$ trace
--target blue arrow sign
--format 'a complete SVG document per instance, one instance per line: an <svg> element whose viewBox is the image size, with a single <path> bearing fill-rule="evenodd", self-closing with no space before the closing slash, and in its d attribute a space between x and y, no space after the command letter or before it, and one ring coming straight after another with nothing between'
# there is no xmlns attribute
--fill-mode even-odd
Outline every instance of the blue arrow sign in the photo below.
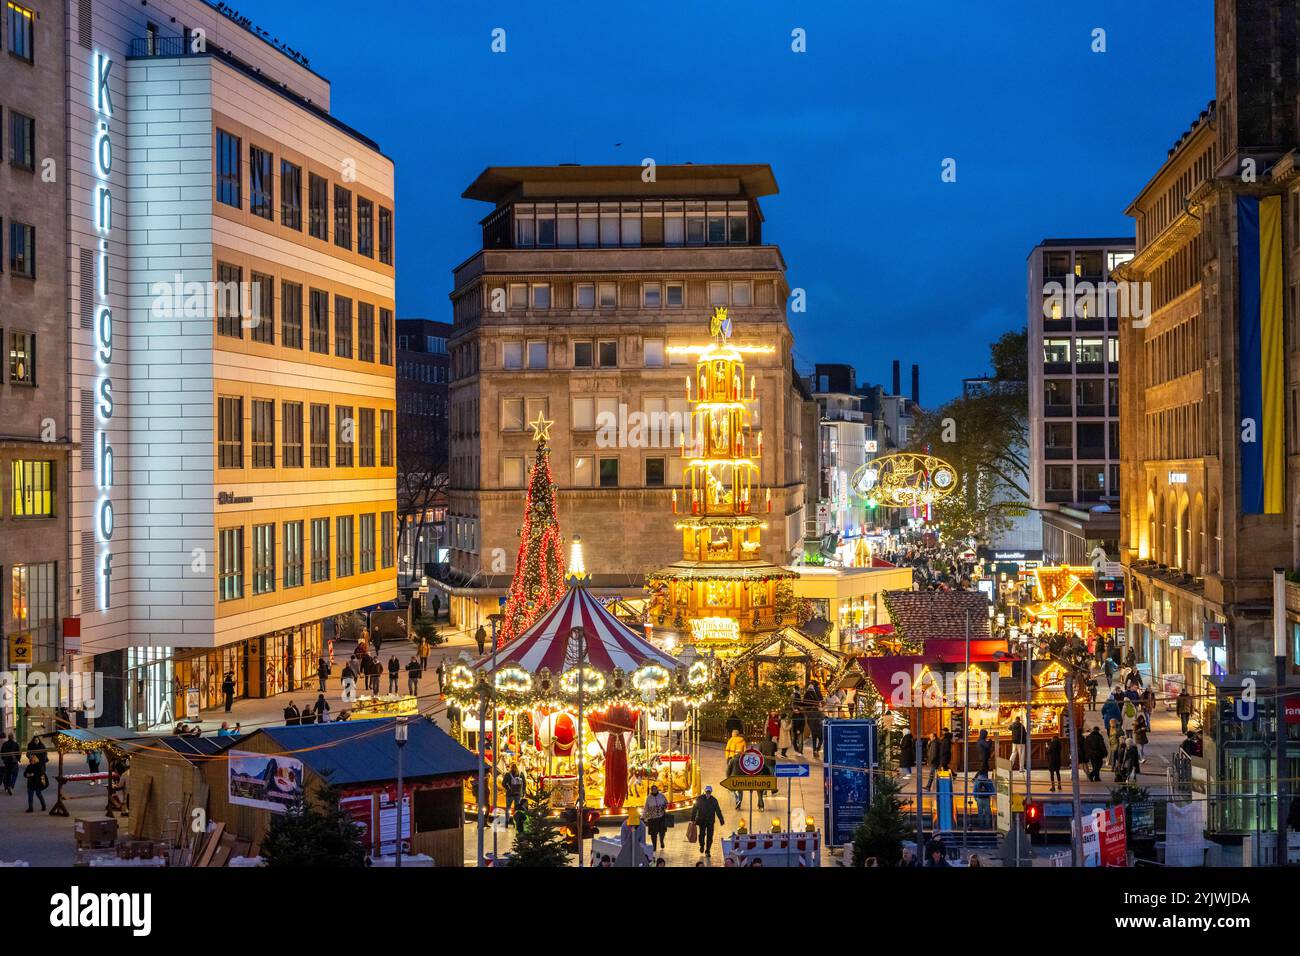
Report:
<svg viewBox="0 0 1300 956"><path fill-rule="evenodd" d="M808 764L802 763L780 763L775 766L774 775L779 778L805 778L810 776L810 768Z"/></svg>

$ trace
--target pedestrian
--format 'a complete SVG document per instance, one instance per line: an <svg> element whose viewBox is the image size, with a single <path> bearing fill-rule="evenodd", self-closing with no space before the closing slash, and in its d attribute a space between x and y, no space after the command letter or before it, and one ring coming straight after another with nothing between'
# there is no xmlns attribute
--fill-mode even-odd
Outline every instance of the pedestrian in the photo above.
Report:
<svg viewBox="0 0 1300 956"><path fill-rule="evenodd" d="M1122 722L1122 711L1119 699L1116 694L1112 694L1102 706L1100 714L1103 725L1108 729L1112 722Z"/></svg>
<svg viewBox="0 0 1300 956"><path fill-rule="evenodd" d="M1180 720L1181 728L1182 733L1186 734L1188 730L1189 722L1192 710L1192 699L1185 685L1181 688L1176 700L1176 711Z"/></svg>
<svg viewBox="0 0 1300 956"><path fill-rule="evenodd" d="M1140 775L1141 755L1132 731L1128 731L1126 735L1122 760L1125 780L1135 778Z"/></svg>
<svg viewBox="0 0 1300 956"><path fill-rule="evenodd" d="M88 773L97 775L100 771L100 765L101 755L98 749L87 750L86 756ZM98 780L91 780L90 783L93 787L98 785Z"/></svg>
<svg viewBox="0 0 1300 956"><path fill-rule="evenodd" d="M929 738L926 748L925 756L929 772L925 787L927 791L931 789L942 761L942 743L938 734L932 733Z"/></svg>
<svg viewBox="0 0 1300 956"><path fill-rule="evenodd" d="M355 697L356 674L351 660L345 664L341 673L341 684L342 698L347 701Z"/></svg>
<svg viewBox="0 0 1300 956"><path fill-rule="evenodd" d="M1107 681L1108 688L1113 687L1113 676L1115 669L1115 663L1113 659L1109 657L1105 660L1103 667L1104 675Z"/></svg>
<svg viewBox="0 0 1300 956"><path fill-rule="evenodd" d="M780 751L781 757L786 757L792 745L793 733L793 721L790 713L787 711L782 713L779 719L778 741L777 745Z"/></svg>
<svg viewBox="0 0 1300 956"><path fill-rule="evenodd" d="M286 726L300 725L300 714L292 699L284 709L283 714Z"/></svg>
<svg viewBox="0 0 1300 956"><path fill-rule="evenodd" d="M484 625L479 625L475 633L475 640L477 645L478 653L480 657L484 656L487 638L487 633Z"/></svg>
<svg viewBox="0 0 1300 956"><path fill-rule="evenodd" d="M667 798L659 790L657 784L652 784L644 806L642 817L645 821L650 838L652 854L655 850L664 851L667 825Z"/></svg>
<svg viewBox="0 0 1300 956"><path fill-rule="evenodd" d="M1018 714L1014 719L1010 729L1011 737L1011 771L1017 769L1017 763L1022 768L1028 768L1028 734L1021 718Z"/></svg>
<svg viewBox="0 0 1300 956"><path fill-rule="evenodd" d="M973 793L976 801L977 813L977 826L982 829L991 829L993 825L991 805L991 801L996 791L995 785L987 772L981 771L977 776L974 784Z"/></svg>
<svg viewBox="0 0 1300 956"><path fill-rule="evenodd" d="M775 743L779 736L780 732L780 724L779 715L774 712L769 713L765 727L765 735Z"/></svg>
<svg viewBox="0 0 1300 956"><path fill-rule="evenodd" d="M1062 738L1058 735L1049 739L1047 749L1050 791L1059 791L1063 789L1061 781L1062 749Z"/></svg>
<svg viewBox="0 0 1300 956"><path fill-rule="evenodd" d="M21 748L16 742L14 734L10 732L0 746L0 765L2 765L2 774L0 780L7 794L12 795L17 779Z"/></svg>
<svg viewBox="0 0 1300 956"><path fill-rule="evenodd" d="M1106 743L1098 727L1094 726L1086 737L1084 751L1088 764L1088 779L1093 782L1100 782L1102 766L1107 755Z"/></svg>
<svg viewBox="0 0 1300 956"><path fill-rule="evenodd" d="M713 795L713 786L706 786L703 792L697 800L692 810L691 821L696 825L698 842L701 855L707 858L711 858L711 848L713 843L715 822L725 825L719 803Z"/></svg>
<svg viewBox="0 0 1300 956"><path fill-rule="evenodd" d="M1141 692L1141 704L1146 716L1149 727L1156 703L1156 695L1153 686L1148 686Z"/></svg>
<svg viewBox="0 0 1300 956"><path fill-rule="evenodd" d="M418 647L418 653L422 672L428 670L428 658L431 651L431 644L427 638L421 638Z"/></svg>
<svg viewBox="0 0 1300 956"><path fill-rule="evenodd" d="M323 693L326 689L327 680L330 675L330 666L328 661L323 654L318 660L317 677L318 675L318 690Z"/></svg>
<svg viewBox="0 0 1300 956"><path fill-rule="evenodd" d="M950 728L944 728L941 737L941 769L944 771L950 771L951 760L953 751L953 735Z"/></svg>
<svg viewBox="0 0 1300 956"><path fill-rule="evenodd" d="M737 712L733 709L729 714L725 721L724 730L728 738L735 732L743 733L744 724Z"/></svg>
<svg viewBox="0 0 1300 956"><path fill-rule="evenodd" d="M34 735L27 748L27 755L29 759L34 755L39 761L43 768L48 762L48 751L46 747L40 739L39 735Z"/></svg>
<svg viewBox="0 0 1300 956"><path fill-rule="evenodd" d="M49 786L44 763L35 755L29 753L27 766L24 771L27 789L28 801L27 813L33 812L33 798L38 798L43 812L47 809L43 796L43 791Z"/></svg>
<svg viewBox="0 0 1300 956"><path fill-rule="evenodd" d="M436 593L431 596L432 617L436 620L439 614L441 603L440 598Z"/></svg>
<svg viewBox="0 0 1300 956"><path fill-rule="evenodd" d="M1146 762L1147 757L1145 752L1145 748L1149 740L1149 726L1145 712L1139 712L1136 718L1133 731L1133 738L1138 748L1140 760L1140 762Z"/></svg>
<svg viewBox="0 0 1300 956"><path fill-rule="evenodd" d="M769 737L765 736L756 747L763 756L763 763L762 774L769 776L774 776L776 759L775 748L775 742ZM759 790L758 795L758 808L761 812L765 808L765 791ZM773 788L772 793L777 793Z"/></svg>
<svg viewBox="0 0 1300 956"><path fill-rule="evenodd" d="M806 728L806 717L802 707L802 702L797 693L793 703L792 726L792 743L794 750L802 756L804 752L803 747Z"/></svg>
<svg viewBox="0 0 1300 956"><path fill-rule="evenodd" d="M368 638L373 647L373 653L377 660L378 658L383 640L382 632L376 631L371 636L368 631L363 630L363 637Z"/></svg>
<svg viewBox="0 0 1300 956"><path fill-rule="evenodd" d="M901 774L905 776L910 776L915 766L915 740L909 728L904 734L900 744L899 766Z"/></svg>
<svg viewBox="0 0 1300 956"><path fill-rule="evenodd" d="M1109 726L1109 740L1111 769L1114 770L1120 758L1124 737L1119 721L1112 720Z"/></svg>
<svg viewBox="0 0 1300 956"><path fill-rule="evenodd" d="M310 703L303 706L300 711L298 721L298 725L309 725L316 722L316 717L312 706Z"/></svg>
<svg viewBox="0 0 1300 956"><path fill-rule="evenodd" d="M315 716L316 723L329 723L328 714L330 707L323 693L319 694L313 708Z"/></svg>
<svg viewBox="0 0 1300 956"><path fill-rule="evenodd" d="M1089 699L1089 710L1096 710L1097 706L1097 701L1099 686L1095 676L1089 676L1086 683Z"/></svg>
<svg viewBox="0 0 1300 956"><path fill-rule="evenodd" d="M398 694L399 677L401 670L401 666L399 660L395 654L390 659L387 665L388 677L388 693L394 695Z"/></svg>
<svg viewBox="0 0 1300 956"><path fill-rule="evenodd" d="M512 807L519 808L524 797L525 780L516 763L511 763L502 780L505 797L506 826L510 827L512 812Z"/></svg>
<svg viewBox="0 0 1300 956"><path fill-rule="evenodd" d="M747 744L739 729L731 729L731 735L726 742L724 753L725 764L728 776L734 776L738 774L737 759L745 751ZM739 810L742 802L742 794L737 790L734 794L735 807Z"/></svg>
<svg viewBox="0 0 1300 956"><path fill-rule="evenodd" d="M926 846L927 859L924 867L948 867L950 865L945 856L943 845L938 841L933 841Z"/></svg>
<svg viewBox="0 0 1300 956"><path fill-rule="evenodd" d="M517 805L513 821L517 834L522 831L525 826L527 819L527 803L526 798L520 798Z"/></svg>
<svg viewBox="0 0 1300 956"><path fill-rule="evenodd" d="M986 774L991 772L995 749L994 744L986 729L981 729L976 743L979 772Z"/></svg>
<svg viewBox="0 0 1300 956"><path fill-rule="evenodd" d="M224 699L224 709L228 714L232 708L235 691L235 685L233 672L225 672L221 686Z"/></svg>
<svg viewBox="0 0 1300 956"><path fill-rule="evenodd" d="M422 674L420 665L417 659L411 658L406 666L408 690L408 696L418 697L419 691L419 684Z"/></svg>

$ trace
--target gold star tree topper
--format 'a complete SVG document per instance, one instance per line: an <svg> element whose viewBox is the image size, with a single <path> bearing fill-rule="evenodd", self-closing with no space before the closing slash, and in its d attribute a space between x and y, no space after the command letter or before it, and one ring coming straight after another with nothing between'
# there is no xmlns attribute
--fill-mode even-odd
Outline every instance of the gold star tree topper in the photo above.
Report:
<svg viewBox="0 0 1300 956"><path fill-rule="evenodd" d="M533 432L533 439L539 443L549 441L549 429L554 424L554 420L546 420L543 415L542 411L539 410L537 419L529 424Z"/></svg>

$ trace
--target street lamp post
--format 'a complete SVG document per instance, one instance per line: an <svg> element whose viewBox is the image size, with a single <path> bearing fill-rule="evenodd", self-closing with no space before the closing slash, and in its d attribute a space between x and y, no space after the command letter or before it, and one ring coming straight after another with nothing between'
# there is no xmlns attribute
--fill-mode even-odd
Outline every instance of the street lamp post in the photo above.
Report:
<svg viewBox="0 0 1300 956"><path fill-rule="evenodd" d="M403 815L403 792L404 788L403 767L403 752L408 739L408 725L406 716L398 716L395 721L395 741L397 748L397 840L395 866L399 869L402 865Z"/></svg>
<svg viewBox="0 0 1300 956"><path fill-rule="evenodd" d="M578 867L582 868L584 864L585 804L585 784L583 730L585 695L585 673L586 653L585 630L581 627L575 627L570 631L571 637L577 641L578 699L578 716L575 743L578 755L577 778L577 823Z"/></svg>
<svg viewBox="0 0 1300 956"><path fill-rule="evenodd" d="M493 755L492 776L491 802L493 821L493 846L494 862L498 855L498 829L495 815L498 784L499 766L501 758L501 750L498 732L498 708L494 700L492 710ZM497 665L497 638L498 626L503 617L501 612L490 614L488 619L492 627L492 671L494 681Z"/></svg>
<svg viewBox="0 0 1300 956"><path fill-rule="evenodd" d="M490 689L487 679L480 676L476 689L479 699L479 712L477 732L478 777L477 782L477 859L479 868L485 866L484 845L484 818L486 797L485 788L485 752L484 729L486 722L486 710Z"/></svg>

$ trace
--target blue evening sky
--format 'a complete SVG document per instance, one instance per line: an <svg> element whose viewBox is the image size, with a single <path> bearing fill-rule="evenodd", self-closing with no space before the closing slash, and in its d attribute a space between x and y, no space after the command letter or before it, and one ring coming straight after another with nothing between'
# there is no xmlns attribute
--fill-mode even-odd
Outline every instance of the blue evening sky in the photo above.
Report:
<svg viewBox="0 0 1300 956"><path fill-rule="evenodd" d="M887 382L892 359L921 364L923 405L956 395L962 377L987 370L987 342L1026 321L1026 254L1045 236L1132 235L1124 209L1213 94L1213 0L1094 0L1086 4L1021 0L859 0L855 2L711 2L699 0L473 3L318 0L242 0L239 11L310 57L312 67L333 81L333 113L376 139L397 164L398 315L450 319L451 269L477 249L484 204L458 198L484 166L573 162L596 164L768 162L781 192L763 201L766 240L782 247L790 285L807 290L807 312L791 316L800 370L817 361L851 361L861 382ZM506 29L507 53L491 53L491 30ZM791 29L806 30L807 53L791 53ZM1091 53L1092 29L1106 29L1106 53ZM941 162L957 159L957 182L941 182Z"/></svg>

